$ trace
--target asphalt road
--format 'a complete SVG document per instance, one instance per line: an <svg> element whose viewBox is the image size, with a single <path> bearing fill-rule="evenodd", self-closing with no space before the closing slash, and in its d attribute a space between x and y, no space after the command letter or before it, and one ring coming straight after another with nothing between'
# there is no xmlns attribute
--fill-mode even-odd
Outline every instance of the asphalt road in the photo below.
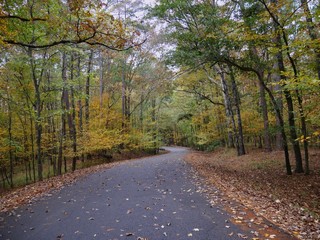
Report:
<svg viewBox="0 0 320 240"><path fill-rule="evenodd" d="M185 240L189 239L202 240L239 239L240 234L248 235L251 240L250 232L244 232L237 226L229 222L229 215L218 207L211 207L204 195L200 194L197 187L193 182L191 168L181 159L189 150L182 148L168 148L171 152L167 154L124 162L113 168L92 174L61 190L35 202L31 205L22 206L13 213L1 214L0 239L23 240L50 240L63 239L67 240L78 239L88 239L119 240L123 239L146 240Z"/></svg>

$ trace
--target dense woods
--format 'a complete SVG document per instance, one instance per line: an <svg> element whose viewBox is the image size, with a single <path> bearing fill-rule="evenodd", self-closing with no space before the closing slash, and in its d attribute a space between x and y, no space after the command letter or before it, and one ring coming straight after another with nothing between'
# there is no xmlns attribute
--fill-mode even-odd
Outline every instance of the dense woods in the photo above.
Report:
<svg viewBox="0 0 320 240"><path fill-rule="evenodd" d="M37 1L1 0L0 5L0 169L2 188L12 187L68 172L89 164L97 158L110 159L115 153L148 151L155 154L161 144L177 144L210 151L219 146L236 148L239 156L246 154L248 148L255 146L268 151L282 148L287 173L310 173L309 164L309 147L319 147L320 38L319 33L320 3L315 0L231 0L227 1L193 0L158 1L150 8L141 1L99 1L73 0L67 1L53 0ZM290 160L288 152L292 150L294 154Z"/></svg>
<svg viewBox="0 0 320 240"><path fill-rule="evenodd" d="M159 146L156 121L160 104L164 96L169 73L163 63L155 58L154 52L157 45L156 34L151 31L151 26L140 23L136 16L143 6L141 2L123 1L62 1L1 1L0 8L1 32L0 36L1 52L0 102L1 106L0 125L0 166L2 187L18 185L44 179L53 175L59 175L90 164L95 158L109 159L116 153L145 151L156 152Z"/></svg>
<svg viewBox="0 0 320 240"><path fill-rule="evenodd" d="M268 150L283 148L287 174L293 174L289 155L289 149L294 152L294 172L310 174L308 150L310 146L319 146L319 111L317 102L319 97L319 16L320 7L318 1L284 1L280 0L238 1L161 1L153 10L153 14L164 21L169 38L176 47L168 56L171 64L179 66L182 73L174 83L176 86L175 99L180 99L180 114L177 120L177 141L182 144L189 145L205 150L210 150L218 146L235 147L239 156L246 154L246 148L253 145Z"/></svg>

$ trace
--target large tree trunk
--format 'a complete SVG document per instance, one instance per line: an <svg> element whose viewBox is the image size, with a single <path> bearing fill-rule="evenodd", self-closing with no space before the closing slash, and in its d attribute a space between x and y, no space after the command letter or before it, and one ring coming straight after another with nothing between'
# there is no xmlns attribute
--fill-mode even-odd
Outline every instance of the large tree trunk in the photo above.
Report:
<svg viewBox="0 0 320 240"><path fill-rule="evenodd" d="M77 100L78 110L79 108L78 117L78 121L79 121L78 125L80 134L82 134L83 130L83 107L81 98L79 98L78 102ZM83 89L83 86L80 79L81 73L81 68L80 63L81 65L81 58L79 54L77 57L77 63L76 68L77 73L78 83L79 92L82 93Z"/></svg>
<svg viewBox="0 0 320 240"><path fill-rule="evenodd" d="M308 144L308 140L306 139L308 134L307 129L306 121L304 112L303 107L302 99L300 94L297 89L297 96L298 100L300 117L301 121L301 128L303 136L304 155L305 157L305 174L308 175L310 174L309 161L309 153Z"/></svg>
<svg viewBox="0 0 320 240"><path fill-rule="evenodd" d="M51 116L49 119L49 124L50 130L51 136L52 134L51 140L53 144L53 148L51 152L52 155L51 160L52 158L53 171L55 177L57 174L57 164L56 157L58 153L57 147L56 144L56 136L55 138L56 131L55 120L54 116ZM53 110L54 110L54 105L52 104L50 104L50 109Z"/></svg>
<svg viewBox="0 0 320 240"><path fill-rule="evenodd" d="M31 148L31 153L32 165L33 181L36 182L36 172L35 151L34 136L34 132L33 119L30 115L29 122L30 120L30 132Z"/></svg>
<svg viewBox="0 0 320 240"><path fill-rule="evenodd" d="M231 101L228 86L225 77L225 73L220 69L217 67L215 69L220 76L222 92L224 100L225 109L227 124L228 137L228 141L227 146L230 147L234 148L235 146L235 144L234 139L236 142L237 147L238 145L238 139L237 135L235 135L235 140L233 137L233 132L236 134L236 127L235 123L232 109L231 105ZM233 131L231 130L232 127Z"/></svg>
<svg viewBox="0 0 320 240"><path fill-rule="evenodd" d="M73 154L74 154L72 160L72 171L75 171L76 169L76 163L78 158L77 155L77 138L76 121L75 123L76 116L76 112L75 99L74 88L72 84L70 88L71 94L71 101L72 115L69 113L71 115L70 128L70 133L72 142ZM71 71L70 78L71 82L73 82L74 76L74 59L72 54L71 56Z"/></svg>
<svg viewBox="0 0 320 240"><path fill-rule="evenodd" d="M264 130L263 135L264 141L265 151L269 152L272 151L271 145L271 141L269 131L269 125L268 112L266 100L265 95L265 91L263 85L262 85L259 80L259 83L260 103L264 125ZM244 4L244 2L239 1L240 8L244 18L245 25L250 28L250 29L254 27L252 21L248 20ZM252 59L259 59L259 55L256 47L251 43L249 43L250 53L252 55ZM259 73L263 78L264 72L263 68L259 67ZM261 140L259 137L259 145L261 145Z"/></svg>
<svg viewBox="0 0 320 240"><path fill-rule="evenodd" d="M66 57L65 53L63 53L62 58L62 74L63 86L61 98L61 108L62 112L61 117L61 122L60 135L59 142L58 161L58 175L61 175L62 173L62 163L64 158L63 154L65 135L66 137L66 94L67 96L66 83L67 74L66 63Z"/></svg>
<svg viewBox="0 0 320 240"><path fill-rule="evenodd" d="M121 92L122 108L122 127L125 128L126 128L127 112L127 96L126 75L126 63L125 59L123 59L122 74L122 84L121 88L122 94Z"/></svg>
<svg viewBox="0 0 320 240"><path fill-rule="evenodd" d="M14 185L13 180L14 167L13 156L12 135L12 115L10 103L8 101L8 114L9 112L8 126L9 144L9 152L10 170L10 186L12 189Z"/></svg>
<svg viewBox="0 0 320 240"><path fill-rule="evenodd" d="M241 115L240 106L240 98L233 70L232 66L228 66L230 71L230 76L231 80L232 90L234 100L234 104L236 112L237 120L239 146L238 149L238 156L244 155L246 154L244 144L243 132Z"/></svg>
<svg viewBox="0 0 320 240"><path fill-rule="evenodd" d="M89 58L88 62L87 75L85 87L85 92L86 96L85 101L85 118L87 129L89 126L89 109L90 91L90 86L91 74L92 68L93 54L93 50L90 50Z"/></svg>
<svg viewBox="0 0 320 240"><path fill-rule="evenodd" d="M286 170L287 174L290 175L292 174L291 166L289 156L289 152L287 138L285 131L284 121L282 115L281 108L278 104L277 100L276 99L273 95L271 91L265 84L263 80L263 77L259 74L257 74L259 80L261 85L262 85L267 92L273 104L276 114L278 121L279 119L279 123L282 139L282 141L283 145L282 145L284 152L285 156L285 160Z"/></svg>
<svg viewBox="0 0 320 240"><path fill-rule="evenodd" d="M291 93L287 90L283 90L285 97L287 105L288 113L289 130L291 141L293 148L295 156L296 164L295 172L299 173L303 172L302 160L299 142L295 140L298 138L297 136L295 124L294 108ZM282 65L282 67L279 63L281 73L282 72L284 72L284 66L282 61ZM281 61L281 60L278 59L278 61Z"/></svg>
<svg viewBox="0 0 320 240"><path fill-rule="evenodd" d="M99 56L99 85L100 101L100 108L102 109L103 104L103 100L104 84L104 60L102 55L102 51L100 49Z"/></svg>
<svg viewBox="0 0 320 240"><path fill-rule="evenodd" d="M82 100L80 97L78 101L77 100L78 110L79 108L78 115L78 128L79 136L82 137L83 137L83 107ZM82 93L83 89L83 86L80 78L81 76L81 59L80 55L77 55L76 73L76 75L78 79L78 88L80 93ZM82 151L81 157L81 161L84 162L85 157L83 152ZM74 119L75 121L75 117L74 115Z"/></svg>
<svg viewBox="0 0 320 240"><path fill-rule="evenodd" d="M303 107L302 98L300 92L297 90L295 90L298 100L298 104L300 116L301 124L301 129L304 135L304 147L306 160L308 171L309 174L309 169L308 158L309 160L308 151L308 142L306 141L307 133L307 129L305 117ZM291 57L289 43L288 45L288 40L285 32L282 29L283 33L283 39L285 43L287 56L291 65L292 69L294 73L294 78L297 79L298 77L298 70L293 58ZM296 158L296 167L295 172L300 173L304 172L303 171L303 165L301 156L301 152L296 153L297 149L294 149L296 154L300 154L300 158ZM299 146L299 150L300 150L299 141L296 140L297 139L297 135L292 135L293 137L295 136L295 144Z"/></svg>
<svg viewBox="0 0 320 240"><path fill-rule="evenodd" d="M139 120L139 127L141 132L143 132L143 118L144 120L143 115L143 104L140 105ZM142 102L144 102L144 95L145 94L141 93L140 100Z"/></svg>
<svg viewBox="0 0 320 240"><path fill-rule="evenodd" d="M64 113L62 113L61 118L61 122L59 138L58 158L57 165L57 175L61 175L62 174L62 170L63 154L63 143L65 128L64 130L65 122L65 117Z"/></svg>
<svg viewBox="0 0 320 240"><path fill-rule="evenodd" d="M31 167L29 155L25 154L29 152L28 140L28 136L26 127L28 126L27 123L27 116L25 115L24 114L23 119L19 115L20 122L23 126L22 125L23 133L23 145L24 151L25 153L23 158L25 163L26 177L26 184L27 184L32 180L31 173Z"/></svg>
<svg viewBox="0 0 320 240"><path fill-rule="evenodd" d="M31 73L33 81L35 93L35 97L34 108L36 115L35 125L36 137L36 142L37 150L36 154L38 170L38 180L41 181L43 180L43 171L42 156L41 158L42 153L41 149L42 135L42 130L41 117L42 106L40 88L40 81L41 80L37 79L36 72L36 67L34 63L33 52L31 48L29 48L28 51L31 69Z"/></svg>
<svg viewBox="0 0 320 240"><path fill-rule="evenodd" d="M288 113L289 130L291 143L292 143L295 156L296 163L296 167L295 172L303 172L302 160L299 142L297 140L296 142L297 136L295 123L294 108L292 97L290 91L285 88L285 85L283 85L283 90L287 105ZM273 16L274 27L275 33L274 43L278 49L278 53L276 55L277 63L280 74L281 80L282 80L286 81L286 77L284 73L286 72L286 71L284 63L282 51L281 31L281 29L283 34L283 30L277 21L277 20L276 16ZM276 5L278 0L272 0L272 1Z"/></svg>
<svg viewBox="0 0 320 240"><path fill-rule="evenodd" d="M56 153L54 153L55 149L55 145L54 134L55 134L54 127L53 122L54 124L54 116L50 115L46 119L47 124L45 125L45 129L44 129L47 134L48 138L48 141L51 146L46 152L48 163L48 167L47 178L50 178L51 170L51 166L53 166L53 173L54 177L56 175L56 171L54 163ZM51 88L50 75L47 71L46 76L46 84L45 82L46 87L45 91L48 92L52 90ZM47 102L49 103L46 103L46 109L48 112L52 112L55 110L52 103Z"/></svg>
<svg viewBox="0 0 320 240"><path fill-rule="evenodd" d="M73 143L72 145L73 149L73 155L74 153L72 164L72 170L73 172L76 168L76 132L74 116L75 114L75 105L74 100L73 87L71 87L72 103L72 114L70 113L70 109L69 92L67 86L67 62L66 55L67 54L63 53L62 60L62 77L64 85L63 92L63 108L66 112L69 129L70 140L71 139ZM73 79L73 67L71 67L71 77L70 75L72 81ZM71 62L71 66L73 64L72 60Z"/></svg>
<svg viewBox="0 0 320 240"><path fill-rule="evenodd" d="M308 142L306 138L307 136L307 126L303 107L303 103L301 94L299 90L294 91L296 92L297 97L301 123L301 130L303 134L303 142L305 157L306 174L309 174L309 159ZM287 36L283 29L282 30L283 34L283 39L285 43L287 56L291 65L292 69L294 73L294 78L297 79L298 77L298 70L295 62L290 53L290 47L289 45ZM296 161L296 167L295 172L299 173L303 172L303 168L302 159ZM295 142L299 143L296 139ZM301 152L300 154L300 159L301 157Z"/></svg>
<svg viewBox="0 0 320 240"><path fill-rule="evenodd" d="M269 125L268 110L266 98L265 94L265 90L263 86L259 80L260 105L262 111L262 115L264 124L264 130L263 134L264 142L264 148L266 152L270 152L272 151L270 134L269 131ZM252 46L251 49L251 51L255 58L259 59L258 51L257 51L256 47ZM264 79L264 71L260 66L258 71L260 76Z"/></svg>

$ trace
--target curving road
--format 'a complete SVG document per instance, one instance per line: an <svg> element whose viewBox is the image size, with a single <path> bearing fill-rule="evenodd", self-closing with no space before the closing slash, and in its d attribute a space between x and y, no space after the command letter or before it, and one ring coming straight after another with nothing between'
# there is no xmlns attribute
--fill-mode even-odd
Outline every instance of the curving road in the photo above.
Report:
<svg viewBox="0 0 320 240"><path fill-rule="evenodd" d="M74 239L81 240L97 239L110 240L132 239L149 240L180 240L192 239L199 240L240 239L238 233L253 237L249 232L244 232L237 226L228 221L229 215L218 208L210 206L205 197L201 195L193 183L191 169L182 159L188 150L184 148L167 148L171 153L158 156L124 162L117 166L88 176L52 195L39 200L31 205L23 206L10 215L1 214L0 239L23 240L49 240L61 239L70 240Z"/></svg>

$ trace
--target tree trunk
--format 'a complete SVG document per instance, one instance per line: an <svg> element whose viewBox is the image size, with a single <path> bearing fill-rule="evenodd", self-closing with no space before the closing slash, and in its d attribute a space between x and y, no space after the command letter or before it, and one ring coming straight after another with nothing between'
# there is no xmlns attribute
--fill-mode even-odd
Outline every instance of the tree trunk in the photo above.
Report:
<svg viewBox="0 0 320 240"><path fill-rule="evenodd" d="M280 84L281 78L279 74L275 72L270 75L272 79L272 82L275 83L274 90L280 96L276 96L275 98L276 102L281 114L282 117L283 115L283 108L282 93ZM276 149L283 149L283 138L281 133L281 129L282 127L277 114L276 116L276 124L277 128L276 137L276 141L275 146L276 144ZM278 67L277 60L274 64L273 69L278 69Z"/></svg>
<svg viewBox="0 0 320 240"><path fill-rule="evenodd" d="M57 170L56 157L57 153L58 153L56 144L55 143L54 146L52 152L53 156L52 157L53 171L55 177L57 174ZM50 122L52 129L52 134L56 134L56 130L55 121L54 117L51 117L51 122ZM52 135L52 141L53 143L57 142L56 141L55 135ZM50 108L53 109L53 107Z"/></svg>
<svg viewBox="0 0 320 240"><path fill-rule="evenodd" d="M270 152L272 151L271 142L269 131L269 126L268 111L266 99L265 94L265 90L263 86L259 80L260 103L262 112L262 113L264 125L263 140L264 138L264 148L266 152ZM263 73L259 73L262 75L263 75Z"/></svg>
<svg viewBox="0 0 320 240"><path fill-rule="evenodd" d="M303 142L305 157L306 174L308 175L309 173L309 158L308 143L306 138L307 136L307 127L303 106L302 98L300 93L297 89L296 91L296 95L297 95L299 109L301 124L301 128L303 135ZM286 34L285 33L283 29L283 38L285 42L286 46L287 54L288 57L294 73L294 78L297 79L298 77L298 70L295 62L293 58L291 57L290 50ZM303 169L302 158L301 161L297 161L296 165L296 169L295 171L299 173L303 172ZM297 140L296 143L297 141L299 145L299 143Z"/></svg>
<svg viewBox="0 0 320 240"><path fill-rule="evenodd" d="M99 85L100 101L100 109L102 109L103 104L103 100L104 84L104 60L102 55L102 51L100 49L99 56L99 83L100 87Z"/></svg>
<svg viewBox="0 0 320 240"><path fill-rule="evenodd" d="M26 184L28 184L31 179L31 173L30 160L28 155L26 154L29 152L28 141L28 137L26 127L28 126L27 124L27 120L26 115L22 116L24 117L23 120L19 117L21 125L22 124L24 125L22 126L23 132L23 142L24 152L24 156L23 158L25 163L26 177Z"/></svg>
<svg viewBox="0 0 320 240"><path fill-rule="evenodd" d="M30 119L30 131L31 147L31 151L32 167L33 177L33 181L36 182L36 172L35 153L34 140L34 136L33 132L34 132L33 122L33 118L31 116Z"/></svg>
<svg viewBox="0 0 320 240"><path fill-rule="evenodd" d="M50 114L47 119L47 127L46 127L48 135L50 136L49 140L50 139L52 146L48 151L49 157L48 155L49 161L48 159L49 167L49 172L50 174L51 164L53 167L53 175L55 176L57 175L56 162L56 158L57 152L55 134L56 134L55 123L55 118L54 116ZM47 81L46 84L45 84L48 92L52 91L51 83L50 70L46 72L46 77ZM49 102L45 105L47 105L47 110L51 112L57 110L55 109L55 105L53 102ZM49 178L49 173L48 176Z"/></svg>
<svg viewBox="0 0 320 240"><path fill-rule="evenodd" d="M234 148L235 146L235 144L234 139L236 142L237 147L238 145L238 139L237 135L235 135L235 140L233 137L233 132L236 134L236 128L231 105L231 101L228 86L225 77L224 72L223 74L222 69L218 69L217 66L215 69L218 73L220 75L222 92L223 94L225 108L227 124L228 138L228 144L227 142L228 147L230 147ZM233 131L231 130L232 127Z"/></svg>
<svg viewBox="0 0 320 240"><path fill-rule="evenodd" d="M61 102L61 108L62 112L61 117L60 138L59 141L58 162L58 175L62 175L62 164L64 160L64 169L65 173L67 169L65 157L63 155L64 146L64 142L66 137L66 115L67 111L68 97L66 86L67 71L66 64L66 55L67 54L63 53L61 61L62 67L62 75L61 75L63 82L63 86L61 98L60 104ZM70 121L69 119L68 122Z"/></svg>
<svg viewBox="0 0 320 240"><path fill-rule="evenodd" d="M144 120L143 115L143 104L141 104L140 107L139 122L140 131L143 133L143 118ZM145 94L141 93L140 100L142 102L144 102L144 95Z"/></svg>
<svg viewBox="0 0 320 240"><path fill-rule="evenodd" d="M289 130L291 143L292 143L295 156L296 163L296 167L295 172L303 172L301 153L299 143L297 140L296 142L297 136L295 124L294 107L292 97L290 91L285 88L285 82L282 87L283 87L283 90L287 105L288 112L288 116ZM278 69L280 73L280 77L283 82L287 81L286 80L286 76L284 74L286 71L283 58L282 51L281 30L282 30L279 25L276 18L275 20L273 17L274 24L275 36L274 41L278 50L276 57ZM273 3L277 3L277 0L272 0Z"/></svg>
<svg viewBox="0 0 320 240"><path fill-rule="evenodd" d="M78 113L78 117L79 125L78 123L79 129L80 134L82 134L83 130L83 109L82 102L81 98L80 98L77 103L79 111ZM77 72L78 84L79 92L82 93L83 89L83 88L82 84L80 80L81 72L81 68L80 63L81 65L81 58L79 54L77 57L77 66L76 64Z"/></svg>
<svg viewBox="0 0 320 240"><path fill-rule="evenodd" d="M151 101L152 109L151 113L151 117L153 125L153 130L152 134L153 138L153 148L154 154L157 154L158 153L157 138L157 133L156 116L156 100L154 97Z"/></svg>
<svg viewBox="0 0 320 240"><path fill-rule="evenodd" d="M90 92L90 88L91 72L92 68L93 54L93 50L90 50L90 53L88 62L87 75L85 87L85 96L86 94L85 103L85 119L87 128L88 130L89 120L89 108Z"/></svg>
<svg viewBox="0 0 320 240"><path fill-rule="evenodd" d="M303 170L301 154L299 143L300 142L295 140L298 138L297 136L295 124L295 119L294 112L293 101L290 93L288 90L284 90L284 94L286 99L288 111L289 132L290 134L291 139L291 143L292 143L295 156L296 164L295 172L299 173L303 172Z"/></svg>
<svg viewBox="0 0 320 240"><path fill-rule="evenodd" d="M82 137L83 137L83 109L82 100L80 97L78 101L77 100L78 110L79 108L78 115L78 128L79 136ZM80 77L81 77L81 68L80 63L81 65L81 59L80 55L77 55L76 73L76 75L78 79L78 84L79 92L82 93L83 89L83 85L82 85ZM81 161L84 162L85 157L83 151L81 154ZM75 120L75 117L74 118Z"/></svg>
<svg viewBox="0 0 320 240"><path fill-rule="evenodd" d="M268 113L267 104L266 100L264 87L262 85L259 80L260 105L261 105L262 114L264 125L264 130L263 135L264 141L265 151L269 152L272 151L271 145L271 141L269 131L269 124ZM248 21L247 14L245 14L245 8L244 3L240 1L240 3L239 1L241 11L243 14L245 25L249 27L250 29L255 26L252 26L252 21ZM249 43L250 49L250 53L252 54L252 58L257 60L259 59L259 55L257 49L253 44ZM259 65L259 70L258 70L260 75L263 76L264 74L263 67L262 69ZM261 141L259 141L260 145Z"/></svg>
<svg viewBox="0 0 320 240"><path fill-rule="evenodd" d="M13 182L14 165L13 158L13 154L12 147L13 149L12 143L13 139L12 138L12 115L10 103L8 101L8 111L9 117L8 126L9 144L9 152L10 170L10 186L12 189L14 185Z"/></svg>
<svg viewBox="0 0 320 240"><path fill-rule="evenodd" d="M307 127L303 106L302 98L300 92L297 90L295 91L297 96L301 123L301 128L303 135L303 139L304 145L303 143L305 156L306 170L306 174L309 174L309 160L308 147L308 143L306 139L307 135ZM297 79L298 77L298 70L295 62L290 53L290 49L288 41L286 34L282 28L283 35L283 39L285 43L287 56L291 65L292 69L294 73L294 78ZM296 159L296 167L295 172L302 173L303 171L303 165L302 161L301 154L300 152L300 159ZM299 145L299 143L300 142L295 139L295 143ZM300 150L300 146L299 146L299 150Z"/></svg>
<svg viewBox="0 0 320 240"><path fill-rule="evenodd" d="M124 128L126 127L126 123L127 105L127 96L126 89L127 91L126 82L126 63L125 59L123 59L122 74L122 90L121 96L122 102L122 127Z"/></svg>
<svg viewBox="0 0 320 240"><path fill-rule="evenodd" d="M74 90L73 85L70 86L71 96L71 100L72 116L69 112L70 118L70 126L69 124L71 138L72 142L73 154L74 154L72 160L72 171L75 171L76 169L77 155L77 145L76 126L75 120L76 116L75 101ZM74 59L72 54L71 59L71 69L70 78L71 82L73 82L74 74Z"/></svg>
<svg viewBox="0 0 320 240"><path fill-rule="evenodd" d="M312 41L316 41L319 40L319 36L317 31L313 22L313 18L310 10L308 5L308 1L306 0L301 0L301 4L304 10L304 12L306 19L308 32L309 36ZM314 51L316 56L316 67L318 78L319 80L320 78L320 49L319 45L317 45L314 47Z"/></svg>
<svg viewBox="0 0 320 240"><path fill-rule="evenodd" d="M63 151L63 135L62 131L63 133L62 127L64 119L64 117L61 117L61 124L59 138L59 144L58 153L57 170L57 175L61 175L62 173L62 167Z"/></svg>
<svg viewBox="0 0 320 240"><path fill-rule="evenodd" d="M308 144L308 140L306 139L308 134L307 129L305 115L304 113L302 99L300 94L297 89L297 96L298 100L300 117L301 121L301 128L303 136L304 153L305 157L305 174L308 175L310 174L309 161L309 153Z"/></svg>
<svg viewBox="0 0 320 240"><path fill-rule="evenodd" d="M42 119L41 113L42 109L41 104L42 104L41 100L40 85L40 81L36 76L36 67L34 63L33 52L33 51L30 47L28 50L29 59L30 61L31 71L34 87L35 93L35 97L34 108L36 115L35 126L36 134L36 138L37 154L36 152L38 171L38 180L41 181L43 180L43 167L41 155L42 155L41 147L42 137L42 126L41 121L42 123L41 117Z"/></svg>
<svg viewBox="0 0 320 240"><path fill-rule="evenodd" d="M283 145L282 145L285 156L285 161L286 171L288 175L292 175L292 171L290 162L288 145L287 138L285 131L284 121L282 115L281 109L276 99L273 95L271 91L265 84L261 75L257 74L259 80L261 85L262 85L267 92L273 104L276 114L277 118L279 121L280 128L282 139L282 141Z"/></svg>
<svg viewBox="0 0 320 240"><path fill-rule="evenodd" d="M73 116L70 112L70 108L69 93L67 86L68 86L67 81L67 62L66 55L67 54L63 53L62 60L62 79L64 84L63 91L63 110L67 111L66 112L68 125L69 127L69 132L70 138L73 142L73 149L75 155L74 143L75 135L75 131L74 120ZM72 165L72 170L74 171L76 167L76 162L75 158L73 158ZM73 80L73 68L71 71L71 80ZM71 110L74 111L74 109Z"/></svg>
<svg viewBox="0 0 320 240"><path fill-rule="evenodd" d="M242 121L241 117L240 104L240 98L233 70L232 66L228 66L230 71L230 76L231 80L232 90L234 100L234 104L236 112L238 129L238 135L239 145L238 152L238 156L245 155L245 151L243 134Z"/></svg>

